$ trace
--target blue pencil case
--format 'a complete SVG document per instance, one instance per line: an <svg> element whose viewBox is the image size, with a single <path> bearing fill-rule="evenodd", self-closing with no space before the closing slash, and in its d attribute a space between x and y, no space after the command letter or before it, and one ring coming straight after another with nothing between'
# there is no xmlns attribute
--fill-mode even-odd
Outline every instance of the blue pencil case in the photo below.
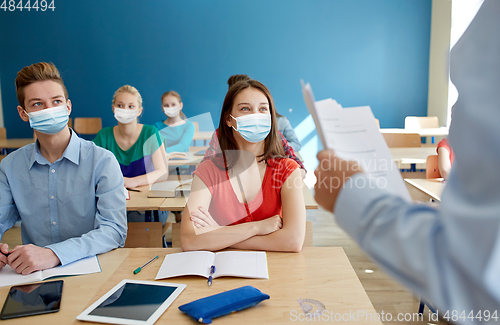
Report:
<svg viewBox="0 0 500 325"><path fill-rule="evenodd" d="M200 323L211 324L213 318L222 316L254 306L263 300L271 298L270 296L251 286L245 286L193 301L185 305L179 306L179 309Z"/></svg>

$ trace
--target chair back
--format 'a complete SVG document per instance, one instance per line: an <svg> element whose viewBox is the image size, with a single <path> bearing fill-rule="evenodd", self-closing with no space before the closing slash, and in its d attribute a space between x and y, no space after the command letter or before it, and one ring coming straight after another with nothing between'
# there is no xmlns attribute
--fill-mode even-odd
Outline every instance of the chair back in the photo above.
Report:
<svg viewBox="0 0 500 325"><path fill-rule="evenodd" d="M426 166L426 179L438 178L442 177L439 170L438 161L438 155L430 155L427 157Z"/></svg>
<svg viewBox="0 0 500 325"><path fill-rule="evenodd" d="M163 235L166 230L171 225L168 222L163 225L162 226L162 222L128 222L127 239L126 237L125 248L150 247L163 247Z"/></svg>
<svg viewBox="0 0 500 325"><path fill-rule="evenodd" d="M421 147L421 138L419 134L415 133L383 133L384 138L389 148L394 148L415 147Z"/></svg>
<svg viewBox="0 0 500 325"><path fill-rule="evenodd" d="M1 127L0 130L0 139L4 139L8 138L6 136L6 129L5 127Z"/></svg>
<svg viewBox="0 0 500 325"><path fill-rule="evenodd" d="M86 135L93 134L97 134L102 128L102 121L100 117L98 118L75 118L73 122L75 132L80 135L84 134Z"/></svg>
<svg viewBox="0 0 500 325"><path fill-rule="evenodd" d="M438 117L436 116L416 117L418 116L407 116L405 119L405 129L417 129L434 128L438 128L439 126Z"/></svg>
<svg viewBox="0 0 500 325"><path fill-rule="evenodd" d="M199 130L199 123L197 122L191 122L194 124L195 128L195 132L198 132Z"/></svg>

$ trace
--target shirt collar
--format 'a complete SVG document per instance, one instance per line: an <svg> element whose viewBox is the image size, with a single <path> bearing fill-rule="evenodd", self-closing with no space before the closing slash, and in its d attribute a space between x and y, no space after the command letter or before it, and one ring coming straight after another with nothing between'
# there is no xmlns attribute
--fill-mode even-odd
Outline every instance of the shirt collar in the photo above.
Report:
<svg viewBox="0 0 500 325"><path fill-rule="evenodd" d="M57 161L61 161L64 157L76 165L79 165L80 151L80 139L70 127L71 138L70 136L70 141L63 154ZM50 163L40 152L39 143L38 138L34 144L34 148L32 153L30 162L29 166L30 170L35 162L42 165L50 165Z"/></svg>

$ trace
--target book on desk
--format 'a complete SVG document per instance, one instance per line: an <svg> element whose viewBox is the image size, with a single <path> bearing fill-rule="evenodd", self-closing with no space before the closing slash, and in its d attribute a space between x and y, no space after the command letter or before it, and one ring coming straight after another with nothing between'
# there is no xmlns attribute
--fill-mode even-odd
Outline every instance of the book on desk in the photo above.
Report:
<svg viewBox="0 0 500 325"><path fill-rule="evenodd" d="M79 275L102 272L97 256L92 256L81 259L63 266L59 266L52 268L39 271L26 275L19 274L8 265L4 266L0 271L0 287L3 286L16 285L40 281L48 279L53 277Z"/></svg>
<svg viewBox="0 0 500 325"><path fill-rule="evenodd" d="M166 154L168 155L167 156L168 160L187 160L188 158L187 153L183 152L171 152Z"/></svg>
<svg viewBox="0 0 500 325"><path fill-rule="evenodd" d="M215 266L215 271L213 274L213 278L225 276L252 278L269 279L267 260L266 252L238 251L227 251L215 253L207 251L194 251L166 255L164 260L157 274L155 280L188 275L196 275L208 278L210 274L211 265Z"/></svg>
<svg viewBox="0 0 500 325"><path fill-rule="evenodd" d="M164 181L155 183L151 186L149 190L148 197L161 197L168 198L184 196L188 195L191 189L192 178L178 181L174 180Z"/></svg>

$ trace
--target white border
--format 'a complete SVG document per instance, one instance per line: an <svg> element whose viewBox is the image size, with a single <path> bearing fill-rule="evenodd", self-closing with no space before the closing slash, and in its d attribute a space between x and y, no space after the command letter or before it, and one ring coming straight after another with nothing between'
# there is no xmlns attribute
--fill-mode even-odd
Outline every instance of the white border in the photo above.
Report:
<svg viewBox="0 0 500 325"><path fill-rule="evenodd" d="M156 321L166 310L185 288L185 284L159 282L136 280L124 279L89 307L76 317L77 320L115 324L134 325L153 325ZM169 296L149 318L145 321L127 319L110 317L89 315L89 314L116 291L127 283L144 284L151 285L176 287L175 291Z"/></svg>

